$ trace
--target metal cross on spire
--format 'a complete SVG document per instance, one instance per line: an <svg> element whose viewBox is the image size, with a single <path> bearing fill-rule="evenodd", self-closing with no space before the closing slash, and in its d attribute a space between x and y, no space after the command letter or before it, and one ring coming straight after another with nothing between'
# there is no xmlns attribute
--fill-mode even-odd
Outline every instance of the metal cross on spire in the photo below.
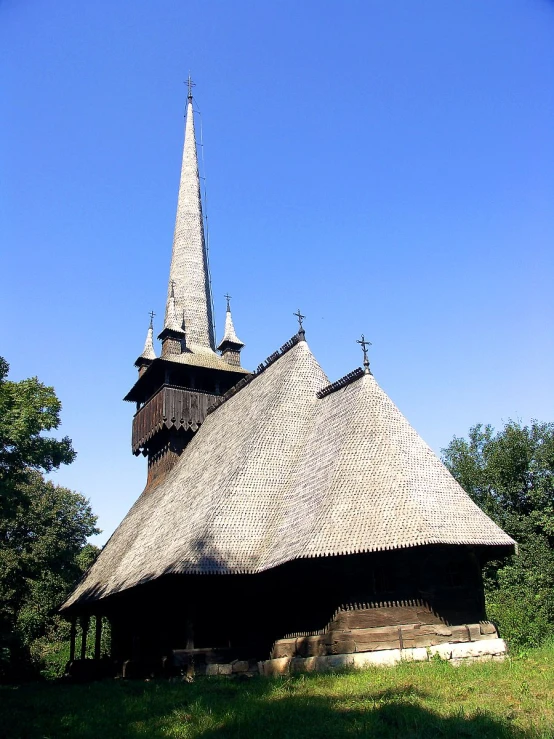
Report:
<svg viewBox="0 0 554 739"><path fill-rule="evenodd" d="M224 296L227 302L227 312L230 312L230 301L232 296L228 295L230 294L225 294Z"/></svg>
<svg viewBox="0 0 554 739"><path fill-rule="evenodd" d="M298 309L296 313L293 313L294 316L296 316L299 324L298 336L303 340L305 336L305 332L303 326L303 320L304 320L306 316L302 315L300 311L300 309Z"/></svg>
<svg viewBox="0 0 554 739"><path fill-rule="evenodd" d="M304 330L303 329L303 323L302 323L306 316L302 315L300 311L300 309L295 313L292 314L297 317L300 331Z"/></svg>
<svg viewBox="0 0 554 739"><path fill-rule="evenodd" d="M185 84L187 84L188 90L188 99L191 100L192 98L192 89L195 85L195 84L192 80L190 73L189 72L188 78Z"/></svg>
<svg viewBox="0 0 554 739"><path fill-rule="evenodd" d="M364 360L363 362L364 370L366 374L371 374L370 370L370 366L367 352L368 346L372 346L372 343L366 340L364 334L361 335L361 340L356 340L356 343L360 344L363 351Z"/></svg>
<svg viewBox="0 0 554 739"><path fill-rule="evenodd" d="M155 316L156 315L154 311L150 311L149 313L150 317L150 328L153 329L153 320Z"/></svg>

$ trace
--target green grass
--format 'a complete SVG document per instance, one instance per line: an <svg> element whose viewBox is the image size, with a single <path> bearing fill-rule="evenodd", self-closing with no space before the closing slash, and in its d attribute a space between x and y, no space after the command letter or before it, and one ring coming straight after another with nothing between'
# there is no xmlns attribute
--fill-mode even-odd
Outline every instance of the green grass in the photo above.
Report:
<svg viewBox="0 0 554 739"><path fill-rule="evenodd" d="M167 737L217 739L226 737L308 739L375 737L411 739L504 737L509 738L554 737L554 650L552 646L500 663L466 665L456 668L441 662L403 664L395 668L376 668L358 672L275 679L252 678L248 679L198 678L193 683L160 681L149 682L114 680L82 685L43 683L0 687L0 736L12 739L61 739L68 736L89 739Z"/></svg>

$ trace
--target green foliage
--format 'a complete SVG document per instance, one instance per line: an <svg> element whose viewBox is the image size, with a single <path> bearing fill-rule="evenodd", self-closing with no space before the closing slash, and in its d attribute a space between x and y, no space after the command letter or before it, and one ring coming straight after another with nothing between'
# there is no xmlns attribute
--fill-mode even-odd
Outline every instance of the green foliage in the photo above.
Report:
<svg viewBox="0 0 554 739"><path fill-rule="evenodd" d="M46 639L60 643L68 627L55 613L75 581L92 560L96 549L85 546L87 537L97 533L96 519L87 500L81 495L45 480L42 474L74 459L75 453L67 436L60 440L41 434L58 428L61 405L52 388L44 386L35 377L15 383L6 379L8 364L0 359L0 677L29 670L35 642Z"/></svg>
<svg viewBox="0 0 554 739"><path fill-rule="evenodd" d="M0 688L0 726L7 736L37 739L117 737L123 739L178 737L185 739L247 738L282 739L349 739L357 737L428 739L435 737L489 739L551 739L554 728L554 651L533 649L527 656L502 663L484 663L454 667L447 663L406 663L390 668L377 667L343 674L312 674L278 679L260 678L245 679L199 678L190 682L112 680L83 685L35 684L12 688Z"/></svg>
<svg viewBox="0 0 554 739"><path fill-rule="evenodd" d="M16 472L32 469L50 471L57 468L62 464L70 464L76 456L68 437L58 440L48 436L41 436L42 432L59 428L61 404L56 396L53 388L43 385L36 377L14 382L6 379L9 367L4 359L0 357L0 486L10 485Z"/></svg>
<svg viewBox="0 0 554 739"><path fill-rule="evenodd" d="M50 680L60 678L64 675L70 654L70 624L64 619L57 615L53 615L47 620L43 635L33 640L29 645L31 658L36 671L42 678ZM109 656L111 652L111 632L110 623L106 618L102 618L102 630L100 646L100 656ZM92 659L94 655L95 633L95 619L90 619L87 634L86 657Z"/></svg>
<svg viewBox="0 0 554 739"><path fill-rule="evenodd" d="M455 437L443 452L443 460L454 476L478 505L501 527L519 543L519 553L502 562L491 562L484 571L488 615L499 625L501 633L518 649L536 646L554 634L554 424L533 422L527 427L510 420L497 434L491 426L477 425L471 428L468 440Z"/></svg>

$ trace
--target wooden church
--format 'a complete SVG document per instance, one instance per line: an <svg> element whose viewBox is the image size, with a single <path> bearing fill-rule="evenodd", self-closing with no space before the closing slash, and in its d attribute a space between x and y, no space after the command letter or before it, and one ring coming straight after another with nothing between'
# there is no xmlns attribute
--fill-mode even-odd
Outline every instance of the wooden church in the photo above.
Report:
<svg viewBox="0 0 554 739"><path fill-rule="evenodd" d="M61 610L72 623L72 658L84 657L89 620L96 617L95 655L99 657L102 619L111 622L111 661L128 672L186 666L211 674L241 669L269 672L427 657L433 649L448 658L502 655L505 648L493 625L486 621L481 572L485 562L513 552L515 543L476 506L375 381L368 364L331 384L307 345L303 328L251 373L241 366L242 343L235 332L228 301L224 336L216 347L201 202L192 100L189 86L182 168L160 357L155 352L151 322L143 352L137 359L138 377L125 399L136 404L132 433L132 451L148 458L148 479L144 490Z"/></svg>

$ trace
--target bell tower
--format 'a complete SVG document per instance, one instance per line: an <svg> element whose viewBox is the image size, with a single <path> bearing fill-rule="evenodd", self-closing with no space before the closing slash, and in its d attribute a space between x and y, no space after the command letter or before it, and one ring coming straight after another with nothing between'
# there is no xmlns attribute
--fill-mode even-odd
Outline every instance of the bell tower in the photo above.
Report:
<svg viewBox="0 0 554 739"><path fill-rule="evenodd" d="M125 399L136 404L132 433L132 452L137 455L141 453L149 458L147 488L156 485L174 465L184 449L205 418L209 406L249 372L240 365L240 352L243 346L236 336L228 302L224 337L219 346L221 355L216 352L212 310L212 300L206 249L194 122L192 83L189 76L184 146L168 288L163 328L158 338L162 342L161 356L157 357L154 349L152 313L144 350L135 363L140 375Z"/></svg>

